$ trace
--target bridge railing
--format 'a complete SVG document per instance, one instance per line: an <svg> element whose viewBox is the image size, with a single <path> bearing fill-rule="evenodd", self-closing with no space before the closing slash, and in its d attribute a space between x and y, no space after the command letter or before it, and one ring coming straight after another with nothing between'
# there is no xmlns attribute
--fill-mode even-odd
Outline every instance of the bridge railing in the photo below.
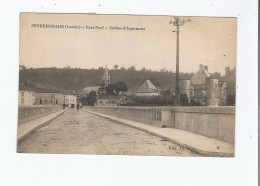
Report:
<svg viewBox="0 0 260 186"><path fill-rule="evenodd" d="M27 107L19 107L18 110L18 124L20 124L37 118L62 110L62 107L60 106L29 106Z"/></svg>
<svg viewBox="0 0 260 186"><path fill-rule="evenodd" d="M235 107L86 107L86 109L91 111L119 117L160 127L165 126L178 129L184 130L216 139L232 143L234 143L235 119Z"/></svg>

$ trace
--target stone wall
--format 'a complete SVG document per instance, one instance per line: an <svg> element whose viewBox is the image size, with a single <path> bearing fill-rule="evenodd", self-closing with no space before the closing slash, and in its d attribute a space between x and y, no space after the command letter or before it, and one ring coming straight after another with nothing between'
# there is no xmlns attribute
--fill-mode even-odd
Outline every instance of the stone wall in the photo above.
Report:
<svg viewBox="0 0 260 186"><path fill-rule="evenodd" d="M18 124L20 124L37 118L62 110L62 107L58 106L32 106L30 107L19 107L18 110Z"/></svg>
<svg viewBox="0 0 260 186"><path fill-rule="evenodd" d="M84 107L88 110L101 113L115 116L159 127L167 127L179 129L184 130L216 139L232 143L234 143L235 133L235 107Z"/></svg>

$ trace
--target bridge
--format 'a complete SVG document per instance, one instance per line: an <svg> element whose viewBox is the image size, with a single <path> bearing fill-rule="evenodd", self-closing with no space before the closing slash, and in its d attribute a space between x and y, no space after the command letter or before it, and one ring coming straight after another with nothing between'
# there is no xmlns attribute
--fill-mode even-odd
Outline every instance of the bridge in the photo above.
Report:
<svg viewBox="0 0 260 186"><path fill-rule="evenodd" d="M80 154L132 155L152 155L175 156L234 156L235 107L84 107L78 111L74 109L63 110L59 107L49 107L39 108L31 107L29 108L20 108L17 137L17 152L34 153L57 153Z"/></svg>

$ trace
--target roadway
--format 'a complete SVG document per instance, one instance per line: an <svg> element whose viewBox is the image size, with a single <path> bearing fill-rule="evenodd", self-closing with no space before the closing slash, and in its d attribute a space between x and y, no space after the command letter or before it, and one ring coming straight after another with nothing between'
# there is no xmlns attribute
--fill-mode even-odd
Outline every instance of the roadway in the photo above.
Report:
<svg viewBox="0 0 260 186"><path fill-rule="evenodd" d="M148 155L171 156L199 156L198 154L171 142L145 132L116 122L84 111L82 110L78 111L75 109L69 109L62 114L47 125L33 131L25 138L19 141L17 145L17 152L26 153L48 153L71 154L87 154L110 155Z"/></svg>

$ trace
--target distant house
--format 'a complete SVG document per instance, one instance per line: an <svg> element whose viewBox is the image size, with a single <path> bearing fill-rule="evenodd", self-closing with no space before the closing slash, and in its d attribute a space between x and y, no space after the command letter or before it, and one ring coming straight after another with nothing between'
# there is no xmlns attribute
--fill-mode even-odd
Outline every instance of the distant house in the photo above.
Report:
<svg viewBox="0 0 260 186"><path fill-rule="evenodd" d="M153 83L149 80L147 80L135 91L134 95L137 96L141 96L139 97L143 96L147 97L152 96L156 96L160 95L160 93L159 89L155 87Z"/></svg>
<svg viewBox="0 0 260 186"><path fill-rule="evenodd" d="M207 83L207 78L210 77L210 73L208 71L208 66L203 66L203 64L200 64L199 69L192 77L191 79L191 83L194 85L206 85Z"/></svg>
<svg viewBox="0 0 260 186"><path fill-rule="evenodd" d="M78 101L78 99L77 95L67 94L65 95L64 96L64 103L65 103L67 107L74 108L75 108Z"/></svg>
<svg viewBox="0 0 260 186"><path fill-rule="evenodd" d="M96 106L116 106L125 105L127 102L127 98L126 96L122 94L123 95L101 95L97 97Z"/></svg>
<svg viewBox="0 0 260 186"><path fill-rule="evenodd" d="M36 99L35 104L40 105L62 105L64 101L64 97L62 93L57 93L41 92L37 92L36 95Z"/></svg>
<svg viewBox="0 0 260 186"><path fill-rule="evenodd" d="M208 66L204 66L200 63L199 70L190 78L192 79L181 79L180 82L180 91L182 94L186 94L189 100L192 101L196 102L202 105L213 106L221 106L226 105L226 91L227 87L226 78L224 77L220 77L220 75L216 74L210 74L208 71Z"/></svg>
<svg viewBox="0 0 260 186"><path fill-rule="evenodd" d="M36 97L35 96L35 91L25 90L19 90L19 93L18 98L19 96L18 100L19 98L18 102L18 106L31 106L35 104Z"/></svg>

